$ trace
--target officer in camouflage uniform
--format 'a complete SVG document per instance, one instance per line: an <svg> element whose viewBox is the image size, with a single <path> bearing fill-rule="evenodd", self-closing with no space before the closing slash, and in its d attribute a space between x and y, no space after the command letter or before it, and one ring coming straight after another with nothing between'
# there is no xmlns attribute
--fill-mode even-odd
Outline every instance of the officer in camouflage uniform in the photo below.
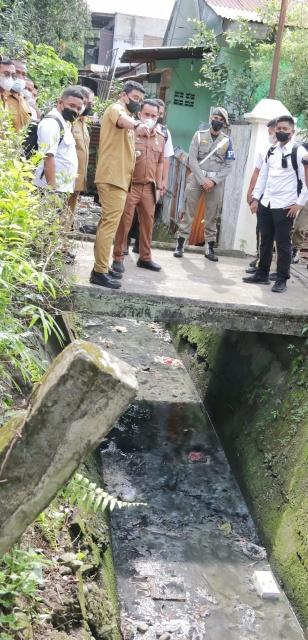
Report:
<svg viewBox="0 0 308 640"><path fill-rule="evenodd" d="M213 251L217 233L217 222L224 181L231 171L234 155L231 138L221 131L229 124L227 111L223 108L216 108L213 112L211 118L211 127L206 130L197 131L194 135L189 150L189 166L192 172L187 183L184 199L184 210L178 233L176 248L173 255L178 258L183 256L185 240L189 237L199 199L202 193L205 192L206 208L205 223L204 227L205 235L205 258L215 261L219 260ZM218 145L219 146L212 156L200 166L200 162Z"/></svg>

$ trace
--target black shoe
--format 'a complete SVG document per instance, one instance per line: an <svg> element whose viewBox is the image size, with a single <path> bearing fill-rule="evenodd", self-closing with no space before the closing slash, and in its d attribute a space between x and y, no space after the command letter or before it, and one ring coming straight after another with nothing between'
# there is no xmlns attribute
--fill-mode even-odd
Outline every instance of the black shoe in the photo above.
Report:
<svg viewBox="0 0 308 640"><path fill-rule="evenodd" d="M269 274L269 280L272 281L276 282L276 281L278 277L278 276L277 272L273 272Z"/></svg>
<svg viewBox="0 0 308 640"><path fill-rule="evenodd" d="M97 226L94 224L88 223L90 224L84 224L79 227L79 232L89 235L96 235Z"/></svg>
<svg viewBox="0 0 308 640"><path fill-rule="evenodd" d="M108 274L104 273L95 272L93 269L90 276L90 283L114 289L118 289L121 287L121 283L117 280L113 279Z"/></svg>
<svg viewBox="0 0 308 640"><path fill-rule="evenodd" d="M112 264L111 269L115 272L122 274L125 272L125 267L123 262L121 261L116 261L114 260Z"/></svg>
<svg viewBox="0 0 308 640"><path fill-rule="evenodd" d="M211 261L217 262L218 261L218 257L215 255L214 250L214 244L216 244L212 241L206 244L205 257L206 258Z"/></svg>
<svg viewBox="0 0 308 640"><path fill-rule="evenodd" d="M139 255L139 241L140 240L136 239L133 246L132 251L134 253L138 253Z"/></svg>
<svg viewBox="0 0 308 640"><path fill-rule="evenodd" d="M255 259L249 263L249 266L252 267L256 267L258 262L258 258Z"/></svg>
<svg viewBox="0 0 308 640"><path fill-rule="evenodd" d="M118 280L122 279L123 274L114 270L111 268L109 268L108 273L108 275L112 278L116 280Z"/></svg>
<svg viewBox="0 0 308 640"><path fill-rule="evenodd" d="M270 284L269 278L263 277L256 274L253 274L255 275L244 277L242 278L243 282L247 283L262 284L266 284L266 285Z"/></svg>
<svg viewBox="0 0 308 640"><path fill-rule="evenodd" d="M156 264L153 260L147 261L142 260L139 258L136 264L137 264L137 267L148 269L154 271L159 271L161 270L161 266L157 263Z"/></svg>
<svg viewBox="0 0 308 640"><path fill-rule="evenodd" d="M256 273L257 269L257 267L255 266L250 266L244 270L246 271L244 272L252 274Z"/></svg>
<svg viewBox="0 0 308 640"><path fill-rule="evenodd" d="M181 237L178 237L176 246L175 250L173 254L174 257L181 258L183 257L184 250L185 238Z"/></svg>
<svg viewBox="0 0 308 640"><path fill-rule="evenodd" d="M281 293L285 292L287 289L287 287L286 280L282 279L283 278L278 278L272 288L272 292L276 292Z"/></svg>

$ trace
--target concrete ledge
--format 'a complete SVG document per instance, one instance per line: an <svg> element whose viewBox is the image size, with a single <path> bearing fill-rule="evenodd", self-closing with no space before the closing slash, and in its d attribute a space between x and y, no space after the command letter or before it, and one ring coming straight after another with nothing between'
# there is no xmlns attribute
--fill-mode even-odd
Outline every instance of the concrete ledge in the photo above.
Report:
<svg viewBox="0 0 308 640"><path fill-rule="evenodd" d="M257 306L212 302L147 294L129 293L121 291L115 291L91 285L82 284L75 287L70 297L59 301L60 307L65 310L72 309L76 312L105 316L130 317L138 320L183 324L196 324L213 327L218 330L225 329L238 331L259 332L301 336L304 325L308 322L307 315L287 309L281 310L274 307L261 308Z"/></svg>

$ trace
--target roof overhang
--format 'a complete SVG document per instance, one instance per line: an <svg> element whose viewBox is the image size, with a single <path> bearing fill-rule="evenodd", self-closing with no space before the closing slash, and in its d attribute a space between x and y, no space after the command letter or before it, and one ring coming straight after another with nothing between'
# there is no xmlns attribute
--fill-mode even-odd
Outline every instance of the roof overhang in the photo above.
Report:
<svg viewBox="0 0 308 640"><path fill-rule="evenodd" d="M126 49L122 55L121 60L122 63L140 63L149 62L157 60L174 60L186 58L197 58L201 59L204 51L204 47L196 47L192 48L171 46L171 47L146 48L134 49Z"/></svg>

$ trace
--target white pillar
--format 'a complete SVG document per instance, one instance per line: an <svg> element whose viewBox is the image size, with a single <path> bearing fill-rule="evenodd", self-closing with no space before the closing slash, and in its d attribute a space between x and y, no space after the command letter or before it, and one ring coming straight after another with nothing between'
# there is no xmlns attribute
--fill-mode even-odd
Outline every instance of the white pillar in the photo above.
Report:
<svg viewBox="0 0 308 640"><path fill-rule="evenodd" d="M252 215L246 200L246 196L251 176L255 167L256 156L259 151L270 147L268 140L268 133L266 125L269 121L282 115L291 115L287 109L279 100L269 99L262 99L254 108L251 113L244 114L244 117L252 126L251 138L245 173L244 174L242 194L234 239L233 249L241 249L250 254L254 255L256 252L256 216Z"/></svg>

